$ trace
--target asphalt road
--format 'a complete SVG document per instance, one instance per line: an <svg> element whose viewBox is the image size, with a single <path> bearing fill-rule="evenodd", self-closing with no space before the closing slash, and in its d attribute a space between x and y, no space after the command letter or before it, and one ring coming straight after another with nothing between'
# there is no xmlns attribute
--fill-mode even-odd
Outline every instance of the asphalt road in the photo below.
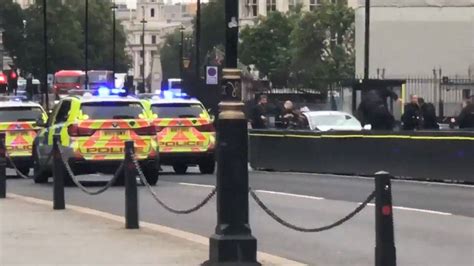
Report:
<svg viewBox="0 0 474 266"><path fill-rule="evenodd" d="M398 265L452 265L461 266L474 265L474 187L469 186L400 181L393 181L394 208ZM317 227L329 224L344 216L356 207L358 202L362 202L373 189L373 180L369 178L345 177L310 174L251 172L250 183L269 207L284 218L295 224L306 227ZM259 250L314 265L373 265L374 251L374 206L368 206L358 215L346 223L331 230L319 233L299 233L283 227L272 220L250 199L250 215L253 234L257 237ZM196 213L185 215L177 215L169 213L157 204L144 187L140 187L140 219L146 221L164 225L206 236L212 235L216 224L215 199ZM166 173L161 176L159 184L155 189L164 201L177 208L188 208L203 199L211 190L210 185L215 184L215 176L192 174L182 176ZM103 194L96 196L88 196L76 188L66 188L66 203L97 209L119 215L124 214L124 190L120 187L114 187ZM36 185L30 180L8 179L8 192L51 200L52 196L52 184ZM91 179L103 179L108 177L96 175L84 178Z"/></svg>

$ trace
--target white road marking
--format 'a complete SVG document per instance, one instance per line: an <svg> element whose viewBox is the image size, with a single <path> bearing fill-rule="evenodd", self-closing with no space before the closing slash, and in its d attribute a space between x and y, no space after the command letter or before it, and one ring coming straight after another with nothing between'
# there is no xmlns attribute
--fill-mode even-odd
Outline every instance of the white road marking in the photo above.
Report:
<svg viewBox="0 0 474 266"><path fill-rule="evenodd" d="M301 198L316 200L322 200L326 198L321 197L317 197L313 196L296 194L290 193L280 192L264 190L255 190L255 192L265 193L270 194L287 196Z"/></svg>
<svg viewBox="0 0 474 266"><path fill-rule="evenodd" d="M186 183L182 182L178 184L187 186L202 187L209 188L213 188L216 186L210 185L200 184L190 183Z"/></svg>
<svg viewBox="0 0 474 266"><path fill-rule="evenodd" d="M341 178L354 179L373 180L374 178L372 177L352 175L348 175L326 174L315 173L293 172L275 172L267 171L253 170L252 173L274 174L276 173L294 175L304 175L309 176L307 175L316 176L323 176L336 177ZM474 185L466 184L436 182L436 181L431 182L429 181L414 180L406 179L392 179L392 182L409 183L415 183L422 184L430 186L430 185L437 186L435 185L442 186L453 186L458 187L473 188L474 190Z"/></svg>
<svg viewBox="0 0 474 266"><path fill-rule="evenodd" d="M297 194L281 192L264 190L254 190L257 192L270 194L277 195L293 197L300 198L315 200L325 200L325 198L321 197ZM403 210L408 211L412 211L432 214L436 214L440 215L449 216L453 214L451 213L438 211L423 209L414 208L399 206L393 206L393 209ZM187 186L202 187L210 188L214 188L214 186L212 185L207 185L191 183L179 183L179 184ZM376 205L373 203L368 203L367 206L371 206L373 207ZM361 202L357 203L361 205Z"/></svg>

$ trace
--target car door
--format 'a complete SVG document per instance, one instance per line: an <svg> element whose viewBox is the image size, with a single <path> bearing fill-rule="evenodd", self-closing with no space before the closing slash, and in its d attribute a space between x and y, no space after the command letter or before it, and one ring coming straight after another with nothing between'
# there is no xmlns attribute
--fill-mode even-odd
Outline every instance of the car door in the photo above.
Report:
<svg viewBox="0 0 474 266"><path fill-rule="evenodd" d="M48 157L52 149L53 141L53 137L55 133L59 134L64 124L67 120L69 113L71 105L71 100L63 100L55 107L53 112L51 116L50 116L48 120L47 127L43 129L38 138L38 150L40 158L44 159Z"/></svg>

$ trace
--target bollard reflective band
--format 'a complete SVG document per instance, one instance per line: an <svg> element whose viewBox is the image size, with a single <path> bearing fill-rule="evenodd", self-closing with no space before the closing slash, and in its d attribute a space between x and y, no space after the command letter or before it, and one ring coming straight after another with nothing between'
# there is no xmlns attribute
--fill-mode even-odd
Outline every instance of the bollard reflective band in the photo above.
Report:
<svg viewBox="0 0 474 266"><path fill-rule="evenodd" d="M386 205L382 207L382 214L386 216L391 215L392 209L391 205Z"/></svg>

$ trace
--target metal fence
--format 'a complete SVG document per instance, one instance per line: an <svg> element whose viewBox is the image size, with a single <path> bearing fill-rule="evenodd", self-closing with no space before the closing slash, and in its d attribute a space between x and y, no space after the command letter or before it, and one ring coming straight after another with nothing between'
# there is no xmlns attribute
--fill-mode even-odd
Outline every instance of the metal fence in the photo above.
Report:
<svg viewBox="0 0 474 266"><path fill-rule="evenodd" d="M403 96L403 103L409 102L411 95L415 94L422 98L427 102L433 103L436 107L437 115L442 107L444 116L458 116L462 108L462 102L474 94L474 79L470 78L462 78L448 79L415 77L417 78L405 78L400 80L405 81L405 92L402 94L402 88L395 88L395 92L401 97ZM260 91L260 93L266 93L270 95L289 95L287 94L298 95L301 99L306 95L310 98L320 98L317 102L306 101L296 102L296 106L307 106L312 110L327 109L331 109L331 93L334 97L334 101L337 109L345 112L352 113L352 98L353 94L352 85L358 80L340 80L329 83L327 87L318 89L298 88L273 88ZM401 106L395 106L393 110L395 117L400 117ZM360 104L360 91L356 91L358 92L356 105Z"/></svg>

